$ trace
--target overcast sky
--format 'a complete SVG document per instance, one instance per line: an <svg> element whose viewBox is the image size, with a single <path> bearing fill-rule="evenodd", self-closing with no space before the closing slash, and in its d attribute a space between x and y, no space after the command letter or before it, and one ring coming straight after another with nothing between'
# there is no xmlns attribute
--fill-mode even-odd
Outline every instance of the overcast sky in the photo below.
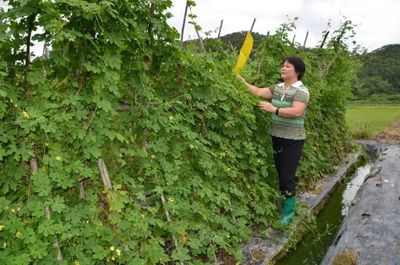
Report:
<svg viewBox="0 0 400 265"><path fill-rule="evenodd" d="M400 43L400 0L240 0L195 0L197 4L191 11L199 17L195 20L202 28L201 36L205 37L204 32L216 30L219 26L222 18L224 22L221 35L244 30L249 30L254 18L257 18L253 31L264 34L269 31L273 33L279 25L298 16L297 29L289 36L292 40L294 33L296 42L303 44L307 31L309 31L306 47L315 47L322 38L322 31L328 29L327 25L330 20L333 29L337 29L344 16L358 25L355 30L357 43L371 51L387 44ZM172 0L173 6L169 11L175 16L169 20L170 25L176 28L180 33L182 25L186 0ZM184 39L193 39L197 37L192 25L186 24ZM4 1L0 0L0 6L5 6ZM209 37L217 37L217 31Z"/></svg>
<svg viewBox="0 0 400 265"><path fill-rule="evenodd" d="M303 45L307 30L309 34L306 46L316 46L318 42L322 40L322 31L328 29L328 22L331 21L331 28L337 29L344 16L359 26L355 28L357 34L355 39L357 43L371 51L387 44L400 43L400 0L274 0L196 0L197 6L192 8L192 12L198 16L196 20L204 32L218 28L222 19L224 20L221 35L244 30L249 30L254 18L257 18L253 31L264 34L269 31L273 33L280 24L294 18L299 17L296 30L290 36L291 40L296 33L295 40ZM186 0L173 0L173 8L169 11L175 16L168 22L180 32L182 25ZM198 38L191 24L186 24L184 39ZM215 38L219 32L215 32L210 36Z"/></svg>

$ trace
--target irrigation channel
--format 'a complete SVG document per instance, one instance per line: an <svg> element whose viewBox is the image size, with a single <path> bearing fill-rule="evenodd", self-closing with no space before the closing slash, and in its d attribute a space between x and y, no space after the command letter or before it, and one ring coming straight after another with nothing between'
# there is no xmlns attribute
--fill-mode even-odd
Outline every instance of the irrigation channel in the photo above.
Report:
<svg viewBox="0 0 400 265"><path fill-rule="evenodd" d="M358 190L366 177L370 172L373 165L373 160L376 159L376 154L369 153L369 157L360 161L357 168L349 171L344 178L336 187L329 197L324 206L318 214L315 227L303 238L293 251L289 253L282 259L274 263L277 265L315 265L320 264L328 248L331 244L340 225L344 217L347 213Z"/></svg>

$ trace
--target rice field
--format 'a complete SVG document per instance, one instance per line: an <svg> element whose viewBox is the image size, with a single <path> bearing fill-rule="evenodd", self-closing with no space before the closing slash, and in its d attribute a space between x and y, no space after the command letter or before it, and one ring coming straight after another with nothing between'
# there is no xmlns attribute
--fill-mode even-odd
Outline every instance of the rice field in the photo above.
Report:
<svg viewBox="0 0 400 265"><path fill-rule="evenodd" d="M353 106L349 107L346 113L346 121L354 138L361 139L365 139L370 137L378 132L385 130L391 123L400 118L400 105L396 106L374 105L376 106Z"/></svg>

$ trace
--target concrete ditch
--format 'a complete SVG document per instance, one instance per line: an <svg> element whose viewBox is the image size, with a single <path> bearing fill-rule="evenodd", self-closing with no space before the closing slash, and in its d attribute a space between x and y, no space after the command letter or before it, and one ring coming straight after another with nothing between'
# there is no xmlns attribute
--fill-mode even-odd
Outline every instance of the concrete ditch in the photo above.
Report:
<svg viewBox="0 0 400 265"><path fill-rule="evenodd" d="M263 235L253 236L249 241L242 245L242 250L245 257L244 261L240 264L255 264L253 265L269 264L273 262L283 255L287 250L291 241L283 231L276 231L271 228ZM336 174L328 175L316 183L316 188L312 191L303 194L299 194L299 198L307 207L310 212L317 212L321 208L331 192L336 186L346 175L351 166L357 162L363 151L359 151L348 155L343 164L338 167ZM295 229L300 226L302 219L308 217L302 216L294 220L293 225Z"/></svg>

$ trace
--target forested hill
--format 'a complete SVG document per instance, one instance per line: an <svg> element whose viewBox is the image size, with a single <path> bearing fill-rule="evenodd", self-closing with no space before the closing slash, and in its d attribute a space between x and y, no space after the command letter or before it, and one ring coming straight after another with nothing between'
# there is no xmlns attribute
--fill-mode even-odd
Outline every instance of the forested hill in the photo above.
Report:
<svg viewBox="0 0 400 265"><path fill-rule="evenodd" d="M362 63L362 68L361 68L358 76L359 80L359 85L352 90L355 97L362 99L367 99L371 97L387 99L395 99L400 100L400 44L393 44L389 45L386 45L374 51L360 55L360 59Z"/></svg>
<svg viewBox="0 0 400 265"><path fill-rule="evenodd" d="M239 31L241 32L236 32L225 35L220 37L221 42L220 40L219 42L216 38L207 38L203 40L206 49L208 50L215 51L215 50L220 48L226 50L224 49L229 49L239 51L242 45L247 33L247 31ZM261 42L266 39L266 35L261 34L256 32L252 32L252 34L254 41L253 48L256 49ZM188 44L191 43L197 43L199 39L194 39L196 40L190 40L184 42Z"/></svg>
<svg viewBox="0 0 400 265"><path fill-rule="evenodd" d="M246 31L242 31L240 32L236 32L222 36L221 39L224 43L228 44L230 43L235 50L239 50L241 47L243 43L243 41L247 33ZM260 34L256 32L252 32L252 35L254 40L254 44L253 44L255 48L261 43L264 38L265 40L266 35Z"/></svg>
<svg viewBox="0 0 400 265"><path fill-rule="evenodd" d="M352 90L353 95L353 99L371 100L379 100L400 101L400 44L390 44L368 53L359 54L360 64L361 66ZM240 32L235 32L221 37L222 42L212 38L205 39L204 44L207 50L228 49L239 51L242 45L246 35L247 31L242 31ZM252 50L256 50L259 45L264 41L266 41L266 35L253 32L254 45ZM196 42L197 40L192 41Z"/></svg>

